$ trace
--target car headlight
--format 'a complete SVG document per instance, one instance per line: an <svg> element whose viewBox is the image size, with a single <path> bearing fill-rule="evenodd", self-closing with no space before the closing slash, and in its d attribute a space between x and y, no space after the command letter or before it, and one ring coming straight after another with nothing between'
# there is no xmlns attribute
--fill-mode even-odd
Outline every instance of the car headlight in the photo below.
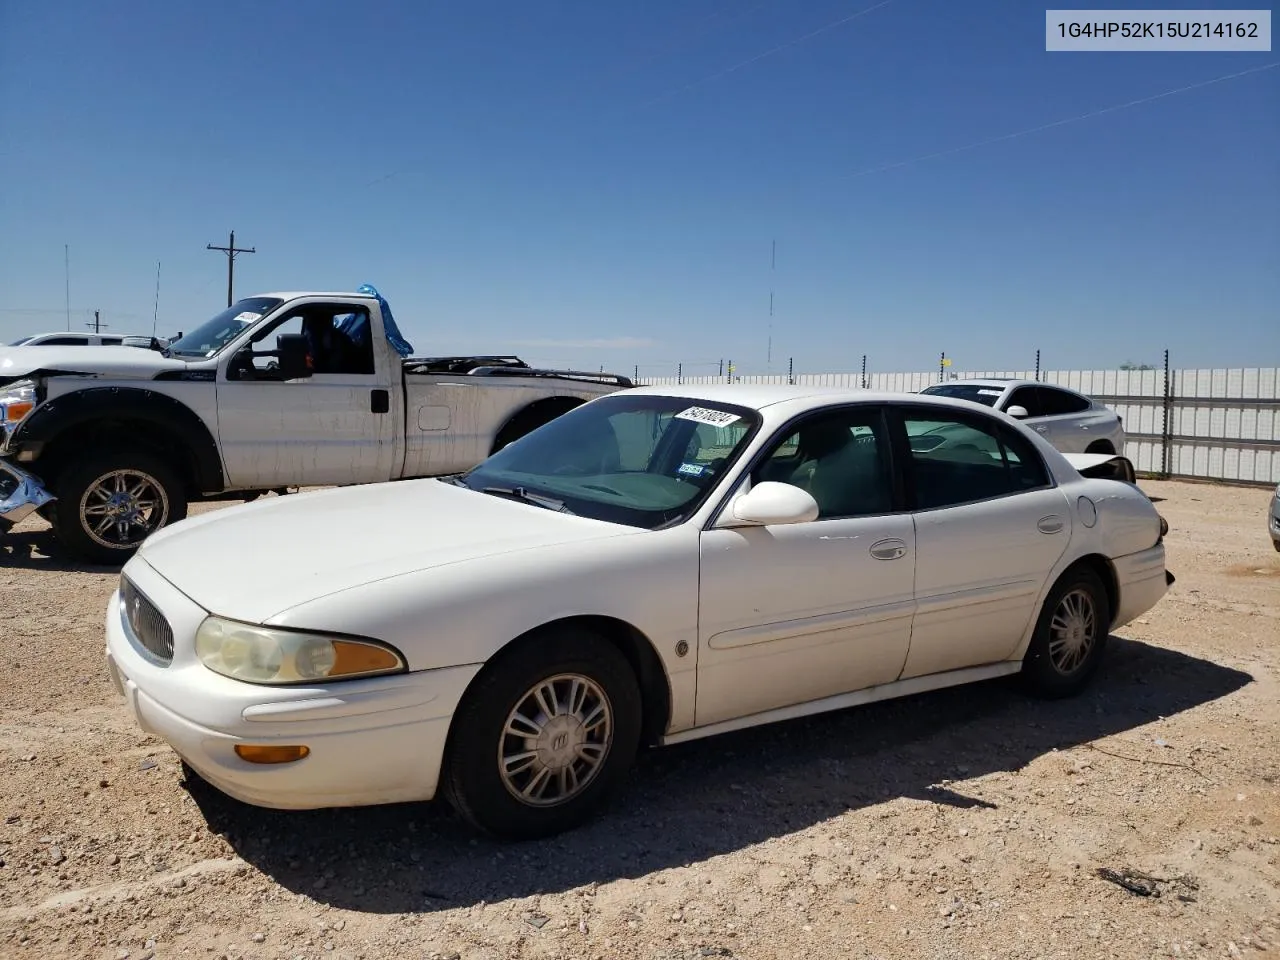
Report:
<svg viewBox="0 0 1280 960"><path fill-rule="evenodd" d="M408 664L395 649L374 641L271 628L209 616L198 628L195 643L196 655L207 668L225 676L245 682L274 685L308 683L369 677L405 672Z"/></svg>
<svg viewBox="0 0 1280 960"><path fill-rule="evenodd" d="M0 389L0 423L12 425L22 420L37 405L36 388L34 381L20 381Z"/></svg>

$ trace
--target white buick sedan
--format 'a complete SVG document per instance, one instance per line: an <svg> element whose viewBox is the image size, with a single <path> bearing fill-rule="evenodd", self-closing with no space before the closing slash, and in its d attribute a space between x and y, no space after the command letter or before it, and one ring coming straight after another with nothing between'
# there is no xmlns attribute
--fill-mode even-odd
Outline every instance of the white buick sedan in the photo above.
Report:
<svg viewBox="0 0 1280 960"><path fill-rule="evenodd" d="M203 514L155 533L125 567L106 616L108 670L142 728L168 741L193 772L227 794L254 805L294 809L428 800L442 793L472 825L509 839L546 835L581 823L620 784L641 746L673 743L770 722L1015 673L1036 694L1058 698L1081 690L1099 666L1110 631L1149 610L1167 591L1163 521L1149 499L1130 482L1084 476L1038 434L1004 414L946 398L809 388L736 386L636 388L595 399L511 444L462 476L319 491Z"/></svg>

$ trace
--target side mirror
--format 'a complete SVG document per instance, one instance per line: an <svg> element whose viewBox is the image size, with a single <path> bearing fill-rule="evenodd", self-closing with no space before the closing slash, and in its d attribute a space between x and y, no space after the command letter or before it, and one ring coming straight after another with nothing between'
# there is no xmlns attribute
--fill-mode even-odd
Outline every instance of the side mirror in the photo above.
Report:
<svg viewBox="0 0 1280 960"><path fill-rule="evenodd" d="M1007 408L1006 413L1013 418L1022 419L1026 418L1029 414L1027 409L1023 406L1019 405L1015 405Z"/></svg>
<svg viewBox="0 0 1280 960"><path fill-rule="evenodd" d="M309 349L306 337L301 334L279 334L277 338L277 359L280 376L286 380L303 379L312 377L312 370L308 362Z"/></svg>
<svg viewBox="0 0 1280 960"><path fill-rule="evenodd" d="M792 524L810 522L818 518L819 506L814 498L806 491L794 485L772 481L763 481L735 500L731 507L732 518L742 524L757 525Z"/></svg>

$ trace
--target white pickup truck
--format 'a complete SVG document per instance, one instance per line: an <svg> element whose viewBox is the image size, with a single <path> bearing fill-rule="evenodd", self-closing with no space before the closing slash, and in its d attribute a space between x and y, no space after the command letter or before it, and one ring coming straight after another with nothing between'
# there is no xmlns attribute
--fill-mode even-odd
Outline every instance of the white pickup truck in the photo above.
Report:
<svg viewBox="0 0 1280 960"><path fill-rule="evenodd" d="M247 498L287 488L355 484L456 473L470 468L489 454L591 398L632 386L630 379L612 374L534 369L513 356L410 358L384 298L367 286L362 293L278 293L245 298L159 351L122 347L0 347L0 532L37 511L49 521L65 551L90 562L122 563L151 532L185 517L190 501ZM334 537L359 535L335 519Z"/></svg>

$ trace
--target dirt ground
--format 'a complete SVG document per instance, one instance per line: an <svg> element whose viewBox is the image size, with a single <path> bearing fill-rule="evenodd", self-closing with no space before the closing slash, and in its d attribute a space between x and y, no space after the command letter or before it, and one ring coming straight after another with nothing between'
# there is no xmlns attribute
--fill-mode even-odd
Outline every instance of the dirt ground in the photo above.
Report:
<svg viewBox="0 0 1280 960"><path fill-rule="evenodd" d="M183 780L175 754L135 728L104 674L102 618L117 572L79 569L56 560L43 523L27 522L0 544L0 957L61 958L645 958L1059 958L1244 957L1280 952L1280 560L1264 532L1268 490L1144 482L1170 523L1169 564L1179 581L1156 609L1114 637L1099 682L1081 698L1055 703L1032 702L1003 682L930 694L660 750L644 756L620 800L591 826L549 841L509 846L475 838L444 809L415 806L293 814L251 809ZM1098 868L1146 873L1145 897L1097 875Z"/></svg>

